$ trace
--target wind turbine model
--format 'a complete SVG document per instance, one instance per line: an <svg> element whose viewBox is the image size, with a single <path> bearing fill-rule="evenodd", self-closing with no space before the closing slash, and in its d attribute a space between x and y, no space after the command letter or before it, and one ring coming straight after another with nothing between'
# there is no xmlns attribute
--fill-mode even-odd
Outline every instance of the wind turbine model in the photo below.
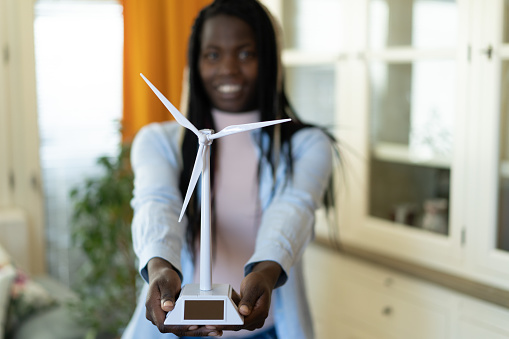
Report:
<svg viewBox="0 0 509 339"><path fill-rule="evenodd" d="M292 119L285 119L229 126L216 133L209 129L199 130L176 109L144 75L140 74L141 76L162 102L180 125L190 130L198 137L199 147L195 162L179 219L181 221L193 191L201 174L202 178L201 185L201 227L200 250L200 284L188 284L183 287L174 309L166 315L165 324L178 325L243 325L243 318L232 299L232 287L228 284L212 284L211 239L210 212L211 208L210 199L210 146L213 140L229 135L290 121Z"/></svg>

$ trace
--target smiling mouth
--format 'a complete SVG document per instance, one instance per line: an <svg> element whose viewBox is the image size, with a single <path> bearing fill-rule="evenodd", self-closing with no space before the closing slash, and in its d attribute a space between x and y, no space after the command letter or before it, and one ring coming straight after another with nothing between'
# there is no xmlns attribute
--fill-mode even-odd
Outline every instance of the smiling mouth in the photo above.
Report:
<svg viewBox="0 0 509 339"><path fill-rule="evenodd" d="M237 93L241 91L241 85L227 84L223 84L225 85L219 85L217 88L218 92L222 93L223 94L230 94Z"/></svg>

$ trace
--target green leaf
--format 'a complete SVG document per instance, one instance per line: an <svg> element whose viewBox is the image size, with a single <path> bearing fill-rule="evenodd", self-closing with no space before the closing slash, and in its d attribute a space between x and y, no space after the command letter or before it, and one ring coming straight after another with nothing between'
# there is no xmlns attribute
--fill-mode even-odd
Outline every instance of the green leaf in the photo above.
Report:
<svg viewBox="0 0 509 339"><path fill-rule="evenodd" d="M135 264L135 256L132 249L131 230L130 224L133 214L130 204L132 197L134 175L130 167L129 154L130 145L122 145L116 158L102 157L97 160L103 171L101 176L89 178L70 191L70 197L73 202L73 208L71 228L71 238L74 246L81 250L86 260L79 269L77 282L73 288L81 298L74 308L80 320L92 330L88 335L92 338L101 333L119 333L129 321L136 305L137 287L140 279Z"/></svg>

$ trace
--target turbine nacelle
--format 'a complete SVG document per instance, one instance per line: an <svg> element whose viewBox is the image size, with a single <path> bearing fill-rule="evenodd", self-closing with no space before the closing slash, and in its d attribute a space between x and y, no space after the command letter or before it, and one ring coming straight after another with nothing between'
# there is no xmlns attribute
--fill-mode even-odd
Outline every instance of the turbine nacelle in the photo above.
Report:
<svg viewBox="0 0 509 339"><path fill-rule="evenodd" d="M212 144L213 139L210 138L210 136L215 132L211 129L203 129L198 131L202 134L198 137L198 141L200 145L204 145L209 146Z"/></svg>

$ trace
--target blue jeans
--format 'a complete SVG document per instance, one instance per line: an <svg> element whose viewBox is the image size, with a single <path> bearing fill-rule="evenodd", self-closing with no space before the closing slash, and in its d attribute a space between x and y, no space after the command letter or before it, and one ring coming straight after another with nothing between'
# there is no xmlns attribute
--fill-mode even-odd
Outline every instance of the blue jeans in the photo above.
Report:
<svg viewBox="0 0 509 339"><path fill-rule="evenodd" d="M254 335L245 337L242 339L278 339L275 329L274 325L273 327L270 328L264 331ZM195 338L197 337L180 337L180 339L190 339ZM208 338L212 339L215 337L201 337L204 338Z"/></svg>

